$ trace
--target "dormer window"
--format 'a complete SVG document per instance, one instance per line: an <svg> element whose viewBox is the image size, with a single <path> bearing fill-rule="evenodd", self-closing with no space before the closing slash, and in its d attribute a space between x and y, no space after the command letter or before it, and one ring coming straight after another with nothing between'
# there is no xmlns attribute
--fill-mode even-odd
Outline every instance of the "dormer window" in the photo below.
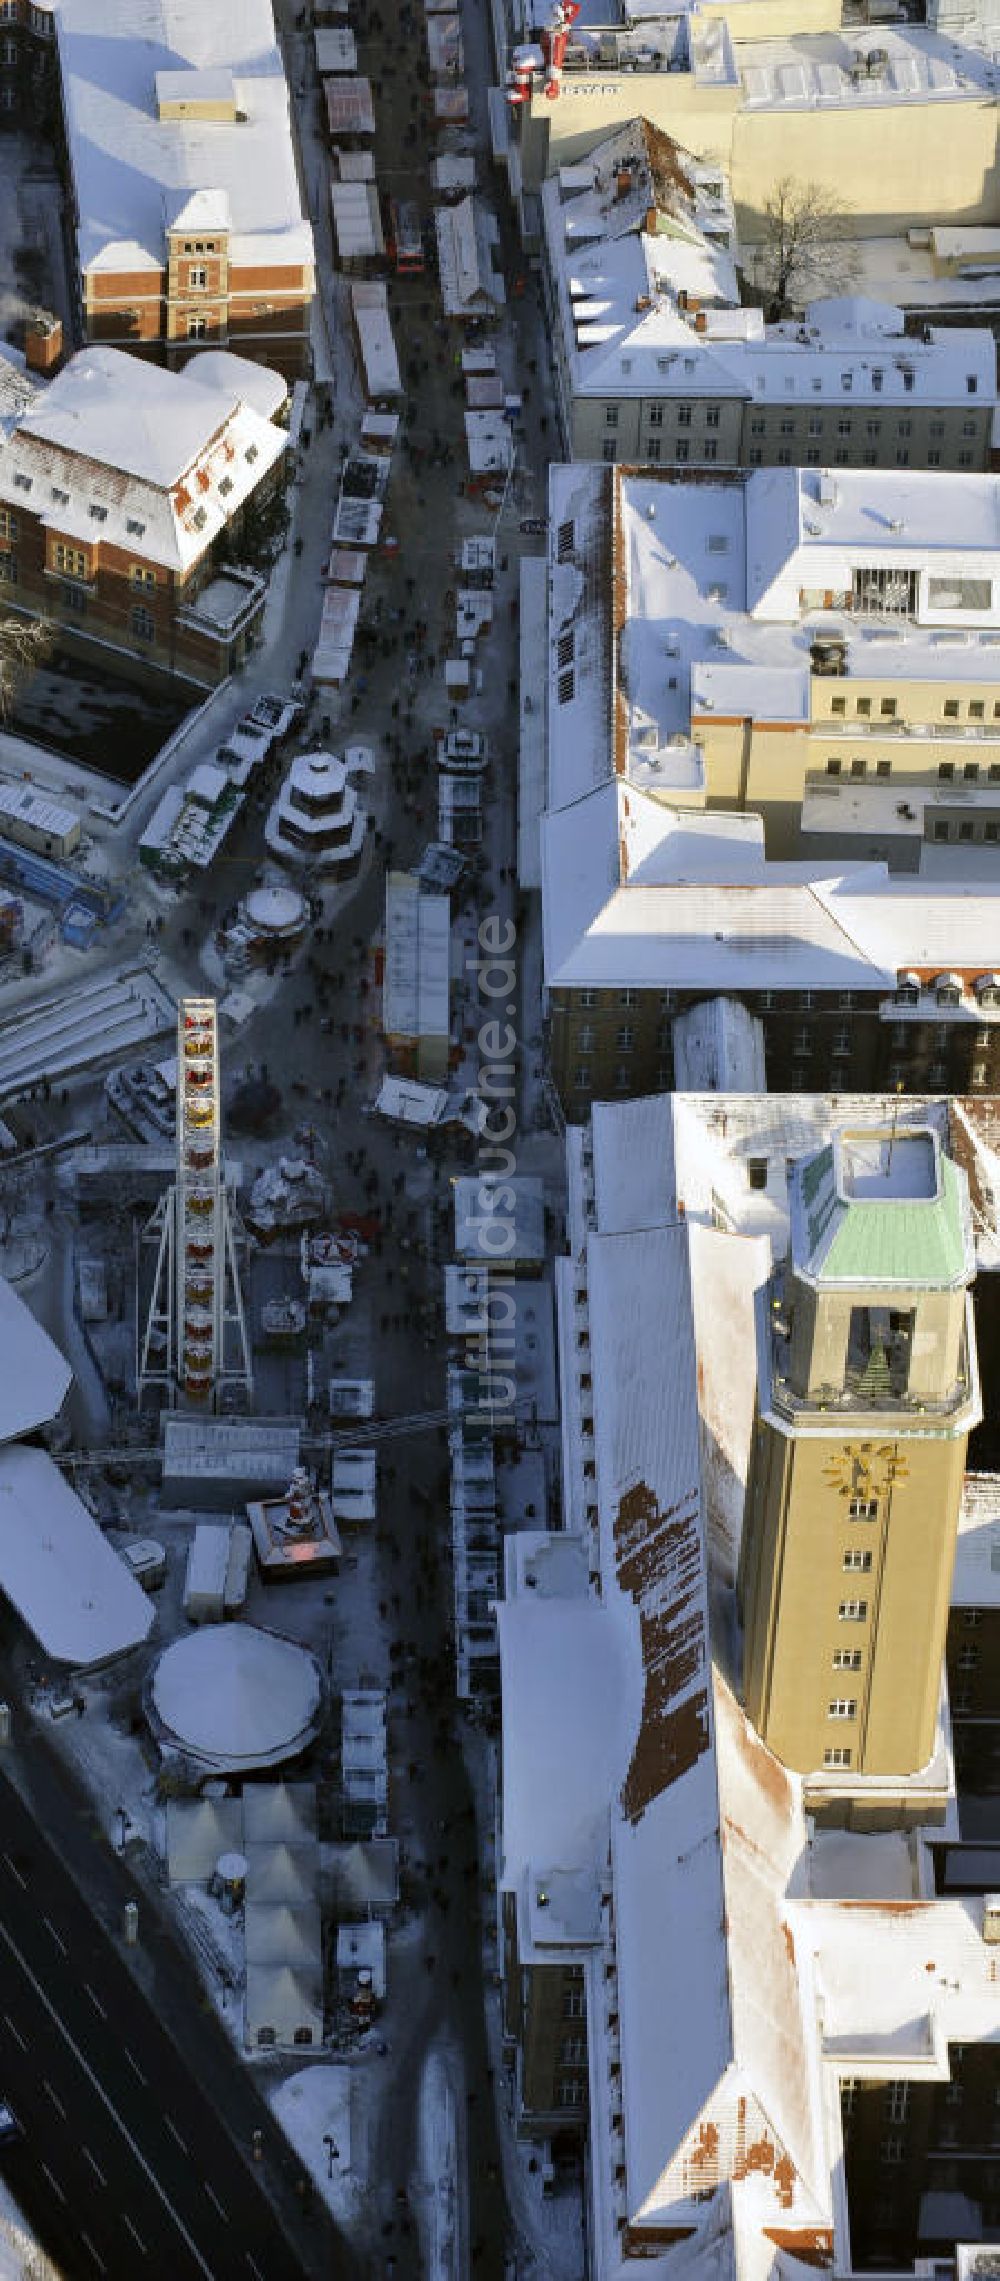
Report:
<svg viewBox="0 0 1000 2281"><path fill-rule="evenodd" d="M921 992L920 978L914 973L907 971L899 974L897 983L896 1000L899 1005L915 1006L919 1003Z"/></svg>
<svg viewBox="0 0 1000 2281"><path fill-rule="evenodd" d="M1000 1007L1000 972L990 971L978 977L974 984L976 998L979 1005L989 1007Z"/></svg>
<svg viewBox="0 0 1000 2281"><path fill-rule="evenodd" d="M30 492L32 485L32 477L18 470L13 476L13 483L14 487L24 492Z"/></svg>
<svg viewBox="0 0 1000 2281"><path fill-rule="evenodd" d="M967 392L971 395L978 393L978 378L974 373L967 375Z"/></svg>
<svg viewBox="0 0 1000 2281"><path fill-rule="evenodd" d="M100 523L106 522L108 512L107 508L100 504L92 503L89 508L89 512L90 518Z"/></svg>
<svg viewBox="0 0 1000 2281"><path fill-rule="evenodd" d="M962 985L961 978L952 972L938 976L935 985L935 998L938 1006L957 1006L961 1003L962 993Z"/></svg>

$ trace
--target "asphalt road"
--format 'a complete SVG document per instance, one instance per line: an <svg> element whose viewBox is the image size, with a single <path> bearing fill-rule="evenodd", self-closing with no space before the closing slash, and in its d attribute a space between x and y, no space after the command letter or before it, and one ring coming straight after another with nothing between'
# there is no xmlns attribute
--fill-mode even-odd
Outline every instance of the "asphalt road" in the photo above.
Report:
<svg viewBox="0 0 1000 2281"><path fill-rule="evenodd" d="M120 1944L89 1908L47 1837L0 1768L0 2095L9 2099L23 2129L0 2149L0 2167L43 2244L69 2281L140 2276L167 2281L298 2281L304 2273L346 2274L325 2214L316 2207L308 2223L315 2232L314 2255L298 2256L257 2180L251 2148L256 2102L248 2108L234 2059L233 2112L221 2117L122 1959ZM267 2163L272 2152L266 2110L259 2108Z"/></svg>

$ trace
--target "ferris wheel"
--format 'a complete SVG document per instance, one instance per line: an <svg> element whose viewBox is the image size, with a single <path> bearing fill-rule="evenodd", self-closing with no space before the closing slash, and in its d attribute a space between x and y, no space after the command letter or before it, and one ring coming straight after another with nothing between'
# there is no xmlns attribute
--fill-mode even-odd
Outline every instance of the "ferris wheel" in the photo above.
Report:
<svg viewBox="0 0 1000 2281"><path fill-rule="evenodd" d="M170 1400L217 1407L223 1385L236 1383L250 1393L250 1364L232 1221L223 1174L219 1051L216 1001L209 996L184 998L178 1006L176 1068L176 1166L174 1183L161 1200L148 1231L160 1244L137 1375L140 1398L147 1387L161 1386Z"/></svg>

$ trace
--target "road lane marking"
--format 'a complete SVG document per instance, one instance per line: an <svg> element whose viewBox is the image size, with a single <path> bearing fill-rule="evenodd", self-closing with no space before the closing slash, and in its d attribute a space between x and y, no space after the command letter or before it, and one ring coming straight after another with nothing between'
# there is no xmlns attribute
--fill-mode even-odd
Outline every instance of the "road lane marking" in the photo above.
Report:
<svg viewBox="0 0 1000 2281"><path fill-rule="evenodd" d="M54 1941L65 1957L69 1954L65 1943L47 1915L43 1914L42 1920Z"/></svg>
<svg viewBox="0 0 1000 2281"><path fill-rule="evenodd" d="M66 2115L66 2109L47 2078L42 2078L42 2084L60 2115L65 2119Z"/></svg>
<svg viewBox="0 0 1000 2281"><path fill-rule="evenodd" d="M224 2222L229 2223L228 2213L222 2205L210 2184L207 2180L202 2180L203 2186L206 2193Z"/></svg>
<svg viewBox="0 0 1000 2281"><path fill-rule="evenodd" d="M147 2247L137 2229L127 2213L123 2212L122 2217L123 2223L134 2239L142 2255L148 2255Z"/></svg>
<svg viewBox="0 0 1000 2281"><path fill-rule="evenodd" d="M7 2027L22 2051L27 2051L28 2045L11 2019L6 2012L3 2016Z"/></svg>
<svg viewBox="0 0 1000 2281"><path fill-rule="evenodd" d="M9 1870L23 1890L27 1890L26 1880L22 1877L13 1860L9 1854L5 1852L3 1858Z"/></svg>
<svg viewBox="0 0 1000 2281"><path fill-rule="evenodd" d="M86 2233L81 2231L81 2240L101 2273L107 2272L106 2265Z"/></svg>
<svg viewBox="0 0 1000 2281"><path fill-rule="evenodd" d="M165 2115L163 2119L167 2128L183 2152L189 2153L189 2147L169 2115Z"/></svg>
<svg viewBox="0 0 1000 2281"><path fill-rule="evenodd" d="M61 2202L65 2203L67 2198L59 2182L47 2164L42 2162L41 2167L53 2190Z"/></svg>
<svg viewBox="0 0 1000 2281"><path fill-rule="evenodd" d="M105 2008L91 1987L89 1983L84 1983L84 1989L94 2007L102 2019L106 2020L108 2016Z"/></svg>
<svg viewBox="0 0 1000 2281"><path fill-rule="evenodd" d="M185 2223L174 2208L169 2196L85 2055L77 2043L0 1916L0 1939L15 1959L22 1973L88 2079L172 2221L206 2281L216 2281L212 2269L205 2260Z"/></svg>
<svg viewBox="0 0 1000 2281"><path fill-rule="evenodd" d="M263 2276L252 2254L248 2250L246 2253L246 2262L252 2274L256 2277L256 2281L263 2281Z"/></svg>
<svg viewBox="0 0 1000 2281"><path fill-rule="evenodd" d="M143 2085L147 2085L147 2079L129 2049L125 2046L124 2054L129 2064L140 2081Z"/></svg>
<svg viewBox="0 0 1000 2281"><path fill-rule="evenodd" d="M80 2151L93 2170L99 2182L103 2185L107 2186L107 2179L89 2149L81 2143Z"/></svg>

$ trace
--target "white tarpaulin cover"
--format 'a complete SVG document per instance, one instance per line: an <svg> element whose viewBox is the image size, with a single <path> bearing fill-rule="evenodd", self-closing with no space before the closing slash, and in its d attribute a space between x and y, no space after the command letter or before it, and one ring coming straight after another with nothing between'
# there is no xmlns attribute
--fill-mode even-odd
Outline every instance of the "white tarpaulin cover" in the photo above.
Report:
<svg viewBox="0 0 1000 2281"><path fill-rule="evenodd" d="M45 1451L16 1445L0 1451L0 1587L45 1652L54 1662L81 1669L97 1666L143 1643L154 1625L154 1609L147 1595L108 1543L95 1521Z"/></svg>

